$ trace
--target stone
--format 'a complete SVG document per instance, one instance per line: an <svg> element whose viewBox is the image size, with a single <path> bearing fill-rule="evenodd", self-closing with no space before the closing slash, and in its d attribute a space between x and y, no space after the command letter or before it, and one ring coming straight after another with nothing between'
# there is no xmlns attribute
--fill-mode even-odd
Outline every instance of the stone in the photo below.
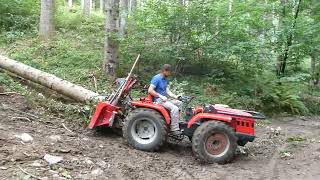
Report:
<svg viewBox="0 0 320 180"><path fill-rule="evenodd" d="M21 135L15 135L15 137L20 139L24 142L26 143L31 142L33 141L33 137L30 135L26 133L22 133Z"/></svg>
<svg viewBox="0 0 320 180"><path fill-rule="evenodd" d="M96 169L95 168L92 172L91 170L91 175L96 176L101 175L103 172L103 170L99 168Z"/></svg>
<svg viewBox="0 0 320 180"><path fill-rule="evenodd" d="M50 155L51 154L45 154L44 159L46 161L50 164L48 165L52 165L63 161L63 157Z"/></svg>

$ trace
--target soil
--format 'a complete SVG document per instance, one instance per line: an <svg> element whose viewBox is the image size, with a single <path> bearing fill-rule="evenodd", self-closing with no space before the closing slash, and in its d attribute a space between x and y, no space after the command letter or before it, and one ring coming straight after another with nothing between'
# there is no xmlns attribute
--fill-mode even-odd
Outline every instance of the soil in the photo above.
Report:
<svg viewBox="0 0 320 180"><path fill-rule="evenodd" d="M0 179L211 179L291 179L320 179L320 117L290 117L274 119L269 123L260 122L256 127L257 138L253 143L249 143L239 151L234 161L226 165L210 164L200 164L193 155L190 142L186 140L178 143L170 142L159 152L152 153L139 151L128 147L120 136L109 130L98 132L86 129L76 123L68 122L63 119L56 118L44 113L44 109L30 107L23 96L14 95L0 95ZM43 158L45 154L63 157L63 161L57 164L49 165ZM24 142L15 136L26 132L33 137L33 142ZM276 130L279 126L281 130Z"/></svg>

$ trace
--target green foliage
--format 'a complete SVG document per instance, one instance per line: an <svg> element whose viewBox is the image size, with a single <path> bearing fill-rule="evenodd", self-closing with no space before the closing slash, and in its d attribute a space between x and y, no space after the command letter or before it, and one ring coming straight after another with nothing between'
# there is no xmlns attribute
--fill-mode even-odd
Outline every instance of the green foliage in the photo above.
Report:
<svg viewBox="0 0 320 180"><path fill-rule="evenodd" d="M189 1L188 5L183 5L178 1L148 0L134 12L130 14L127 24L127 35L122 38L115 36L120 41L120 50L117 75L122 77L127 73L136 54L141 53L141 58L136 72L139 76L139 81L143 84L149 84L150 78L156 74L162 64L169 63L175 66L174 77L170 85L173 91L177 93L196 96L194 104L216 103L229 105L236 108L264 111L271 114L284 112L294 114L320 113L319 102L320 91L317 87L310 88L309 82L312 77L309 71L311 54L315 54L316 59L318 65L320 20L318 13L320 9L320 3L315 0L302 1L301 11L296 21L296 26L292 27L294 19L291 13L297 1L289 0L283 5L278 1L258 1L254 0L240 1L232 1L232 7L229 11L229 1L216 0ZM20 61L91 89L106 95L110 90L110 83L101 70L102 54L105 35L104 28L105 18L102 13L94 11L91 17L83 17L78 0L71 12L65 8L63 0L56 1L55 16L56 34L49 43L44 44L35 36L38 27L39 15L39 1L33 0L16 0L10 1L0 0L0 44L5 47L9 56ZM292 45L289 49L286 73L283 77L277 77L275 72L279 57L283 56L289 34L293 35ZM74 106L66 107L56 102L49 102L48 110L56 113L63 112L67 114L80 114L85 118L87 111L76 112L78 108ZM20 85L8 77L0 77L0 82L13 89L19 89ZM146 95L135 89L133 93L135 97ZM320 66L316 65L316 71L320 72ZM93 79L97 80L97 90ZM284 7L287 13L282 13Z"/></svg>
<svg viewBox="0 0 320 180"><path fill-rule="evenodd" d="M0 30L24 30L32 28L36 20L35 19L38 13L39 2L36 0L13 0L9 1L5 0L0 0Z"/></svg>
<svg viewBox="0 0 320 180"><path fill-rule="evenodd" d="M292 137L288 137L286 141L289 142L301 142L306 140L306 138L301 136L290 136Z"/></svg>

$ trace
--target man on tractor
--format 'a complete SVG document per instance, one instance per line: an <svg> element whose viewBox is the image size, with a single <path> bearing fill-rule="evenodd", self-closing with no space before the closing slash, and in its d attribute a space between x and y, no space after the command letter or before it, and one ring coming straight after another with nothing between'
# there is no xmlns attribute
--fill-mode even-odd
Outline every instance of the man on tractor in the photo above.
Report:
<svg viewBox="0 0 320 180"><path fill-rule="evenodd" d="M171 92L168 86L167 76L168 77L169 77L171 73L171 65L167 64L164 64L161 69L161 72L153 77L151 81L151 83L148 89L148 93L152 95L154 104L155 103L161 105L170 111L171 121L171 125L170 123L172 135L181 135L181 132L179 126L179 122L180 116L179 107L181 106L182 102L178 100L177 100L179 96ZM168 96L174 99L170 100L166 97Z"/></svg>

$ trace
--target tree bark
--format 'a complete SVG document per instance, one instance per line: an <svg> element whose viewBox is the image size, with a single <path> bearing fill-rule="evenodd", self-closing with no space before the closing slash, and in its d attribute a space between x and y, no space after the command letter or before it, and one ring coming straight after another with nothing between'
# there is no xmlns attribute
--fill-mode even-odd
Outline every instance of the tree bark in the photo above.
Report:
<svg viewBox="0 0 320 180"><path fill-rule="evenodd" d="M137 6L137 0L130 0L130 9L129 7L130 13L132 13L136 10Z"/></svg>
<svg viewBox="0 0 320 180"><path fill-rule="evenodd" d="M99 7L101 12L104 12L104 8L105 10L104 6L105 6L104 0L100 0L100 2Z"/></svg>
<svg viewBox="0 0 320 180"><path fill-rule="evenodd" d="M229 0L228 5L228 12L229 16L231 16L233 3L233 0Z"/></svg>
<svg viewBox="0 0 320 180"><path fill-rule="evenodd" d="M44 40L47 41L49 40L52 35L54 31L53 17L54 5L54 0L41 0L40 20L39 29L39 37Z"/></svg>
<svg viewBox="0 0 320 180"><path fill-rule="evenodd" d="M311 53L311 57L310 68L310 77L311 75L310 85L313 86L318 84L318 81L316 71L316 57L314 53Z"/></svg>
<svg viewBox="0 0 320 180"><path fill-rule="evenodd" d="M10 72L39 84L51 89L55 91L71 98L77 101L85 102L86 101L97 100L102 97L100 95L92 91L91 91L67 81L59 78L51 74L44 72L41 71L24 64L0 55L0 68L2 68Z"/></svg>
<svg viewBox="0 0 320 180"><path fill-rule="evenodd" d="M82 11L84 7L84 0L80 0L80 3L81 5L80 4Z"/></svg>
<svg viewBox="0 0 320 180"><path fill-rule="evenodd" d="M292 23L291 30L288 32L287 39L285 46L284 53L279 58L280 62L279 63L277 75L279 76L283 76L285 74L286 64L287 66L287 61L289 54L289 50L292 45L293 37L293 32L291 32L295 29L296 25L296 21L298 17L298 15L300 11L301 0L298 0L295 11L294 12L294 18ZM284 8L283 12L285 16L285 9Z"/></svg>
<svg viewBox="0 0 320 180"><path fill-rule="evenodd" d="M68 0L68 9L71 10L73 6L73 4L72 0Z"/></svg>
<svg viewBox="0 0 320 180"><path fill-rule="evenodd" d="M105 31L106 35L105 39L104 52L103 69L106 74L115 77L116 75L116 68L118 57L118 49L119 47L118 42L116 37L118 34L119 13L119 0L108 0L104 3L106 3L106 16Z"/></svg>
<svg viewBox="0 0 320 180"><path fill-rule="evenodd" d="M92 4L92 0L84 0L83 5L83 12L84 16L90 16L91 12Z"/></svg>
<svg viewBox="0 0 320 180"><path fill-rule="evenodd" d="M120 11L121 9L120 22L119 33L120 37L124 37L126 33L126 23L128 15L128 0L120 0Z"/></svg>

